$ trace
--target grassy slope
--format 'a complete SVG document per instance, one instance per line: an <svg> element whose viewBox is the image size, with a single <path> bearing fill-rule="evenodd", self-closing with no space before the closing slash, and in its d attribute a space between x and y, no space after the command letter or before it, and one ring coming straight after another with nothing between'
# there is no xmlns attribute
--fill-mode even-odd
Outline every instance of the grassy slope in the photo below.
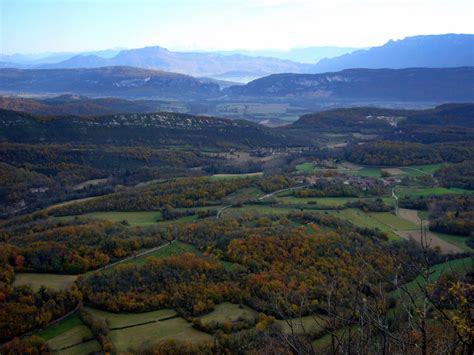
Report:
<svg viewBox="0 0 474 355"><path fill-rule="evenodd" d="M92 353L100 353L101 351L101 347L99 342L95 340L91 340L69 348L67 349L61 350L60 354L63 355L88 355Z"/></svg>
<svg viewBox="0 0 474 355"><path fill-rule="evenodd" d="M239 305L226 302L221 304L217 305L213 311L201 317L202 324L206 324L213 321L218 322L224 322L225 320L236 321L240 317L250 319L255 318L258 314L256 311L246 306L242 306L242 309Z"/></svg>
<svg viewBox="0 0 474 355"><path fill-rule="evenodd" d="M166 318L174 316L178 313L171 309L164 309L155 311L139 313L114 313L100 310L92 308L86 307L86 310L93 314L96 318L100 318L105 319L109 322L110 328L116 328L138 324L151 321L155 321Z"/></svg>
<svg viewBox="0 0 474 355"><path fill-rule="evenodd" d="M416 224L401 218L394 214L389 212L378 212L376 213L372 212L367 214L381 223L388 226L390 228L396 230L414 230L418 228Z"/></svg>
<svg viewBox="0 0 474 355"><path fill-rule="evenodd" d="M438 264L430 268L430 271L432 271L431 279L434 281L438 279L443 273L448 272L453 272L457 273L466 271L470 269L472 270L473 264L473 260L470 256L466 258L458 259L451 260L444 263ZM418 283L422 281L422 279L419 275L419 277L412 281L406 284L407 289L411 291L416 291Z"/></svg>
<svg viewBox="0 0 474 355"><path fill-rule="evenodd" d="M92 334L89 328L83 324L81 325L77 325L55 337L54 337L47 341L47 345L48 344L52 350L56 350L71 346L82 342L84 338L92 339Z"/></svg>
<svg viewBox="0 0 474 355"><path fill-rule="evenodd" d="M413 187L397 187L396 192L399 197L410 196L414 197L423 196L441 195L446 194L461 193L470 192L470 190L463 189L459 188L449 188L439 187L427 188L423 187L419 188Z"/></svg>
<svg viewBox="0 0 474 355"><path fill-rule="evenodd" d="M12 286L28 285L34 290L39 290L41 286L45 286L46 288L50 288L56 290L64 290L68 288L73 284L77 277L76 275L64 275L52 274L30 273L19 273L15 274L15 278Z"/></svg>
<svg viewBox="0 0 474 355"><path fill-rule="evenodd" d="M212 337L205 333L197 330L192 327L192 325L182 318L179 317L171 319L118 330L114 330L109 333L109 337L117 349L117 350L122 352L131 349L136 349L146 343L157 343L163 340L172 339L181 340L191 342L201 342L212 341Z"/></svg>
<svg viewBox="0 0 474 355"><path fill-rule="evenodd" d="M197 342L208 341L212 340L211 336L202 332L195 330L192 325L182 318L178 317L162 320L166 318L176 316L176 311L169 309L165 309L156 311L140 313L121 313L119 314L88 308L89 311L99 318L107 319L111 328L117 328L129 326L128 328L111 330L109 336L118 351L126 351L132 348L137 348L146 343L155 343L167 339L176 339ZM153 323L141 324L147 322Z"/></svg>
<svg viewBox="0 0 474 355"><path fill-rule="evenodd" d="M463 250L467 252L473 252L474 250L474 249L470 248L466 243L470 237L455 235L448 234L436 232L433 234L435 234L440 238L452 244L457 246Z"/></svg>
<svg viewBox="0 0 474 355"><path fill-rule="evenodd" d="M400 238L393 232L392 228L373 217L369 214L365 213L359 209L352 208L350 209L346 209L339 211L328 211L328 213L333 215L341 219L346 220L357 226L365 228L377 228L387 233L390 239L398 240Z"/></svg>
<svg viewBox="0 0 474 355"><path fill-rule="evenodd" d="M50 327L38 333L37 335L42 337L46 340L49 340L62 334L68 331L77 326L84 325L77 314L73 314L73 315Z"/></svg>

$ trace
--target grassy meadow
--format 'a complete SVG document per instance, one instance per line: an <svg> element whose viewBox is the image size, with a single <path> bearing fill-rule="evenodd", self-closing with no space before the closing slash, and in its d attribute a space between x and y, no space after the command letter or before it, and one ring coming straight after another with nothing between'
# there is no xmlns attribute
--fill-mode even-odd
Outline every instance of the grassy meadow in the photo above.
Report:
<svg viewBox="0 0 474 355"><path fill-rule="evenodd" d="M14 281L13 286L27 285L31 287L35 291L39 290L42 286L56 290L65 290L69 288L74 282L78 277L75 275L65 275L53 274L31 273L16 273Z"/></svg>

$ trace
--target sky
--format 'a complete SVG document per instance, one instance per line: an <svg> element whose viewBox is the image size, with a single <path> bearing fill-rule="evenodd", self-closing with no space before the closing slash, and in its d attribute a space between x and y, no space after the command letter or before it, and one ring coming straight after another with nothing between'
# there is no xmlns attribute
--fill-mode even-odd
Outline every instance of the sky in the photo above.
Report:
<svg viewBox="0 0 474 355"><path fill-rule="evenodd" d="M173 50L287 49L296 47L319 46L367 47L381 45L391 39L400 39L411 35L457 33L474 33L474 0L212 0L0 0L0 53L5 54L21 53L25 54L51 52L73 52L117 48L136 48L158 45Z"/></svg>

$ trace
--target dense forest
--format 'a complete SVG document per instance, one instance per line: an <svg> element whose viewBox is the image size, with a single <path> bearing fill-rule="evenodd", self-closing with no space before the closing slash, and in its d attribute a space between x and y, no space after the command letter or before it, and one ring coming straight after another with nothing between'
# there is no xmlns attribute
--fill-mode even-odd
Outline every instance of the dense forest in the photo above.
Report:
<svg viewBox="0 0 474 355"><path fill-rule="evenodd" d="M440 182L444 186L450 186L457 187L461 188L474 189L474 161L470 160L471 161L465 161L461 163L446 166L436 171L435 176Z"/></svg>
<svg viewBox="0 0 474 355"><path fill-rule="evenodd" d="M379 142L360 144L348 147L346 150L346 156L347 160L357 163L369 165L403 166L449 162L457 163L472 159L474 155L474 148L472 143L464 144L444 144L430 145L417 143L413 143L390 141L379 141Z"/></svg>

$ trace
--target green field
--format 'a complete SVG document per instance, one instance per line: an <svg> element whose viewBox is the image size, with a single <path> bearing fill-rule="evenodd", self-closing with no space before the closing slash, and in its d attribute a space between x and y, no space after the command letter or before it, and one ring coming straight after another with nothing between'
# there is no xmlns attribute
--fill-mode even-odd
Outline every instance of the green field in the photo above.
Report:
<svg viewBox="0 0 474 355"><path fill-rule="evenodd" d="M376 177L380 177L381 175L381 170L380 168L372 167L362 167L361 169L348 172L348 174L356 176L363 176Z"/></svg>
<svg viewBox="0 0 474 355"><path fill-rule="evenodd" d="M154 257L158 259L182 254L187 253L191 253L195 254L200 255L201 253L197 248L191 245L180 242L173 242L173 243L154 252L149 254L147 254L137 258L128 260L120 264L131 264L142 265L146 263L149 257Z"/></svg>
<svg viewBox="0 0 474 355"><path fill-rule="evenodd" d="M168 320L155 322L117 330L110 330L109 337L119 353L139 348L144 344L150 344L157 343L164 340L171 339L197 343L208 342L212 341L212 336L203 332L194 329L184 318L177 317Z"/></svg>
<svg viewBox="0 0 474 355"><path fill-rule="evenodd" d="M207 341L212 339L209 335L196 330L192 326L192 325L182 318L176 317L177 313L171 309L164 309L150 312L138 313L115 313L103 311L91 308L85 308L97 318L106 319L111 329L109 337L119 352L126 351L132 348L137 348L146 343L155 343L167 339L174 339L199 342L203 341ZM167 319L171 317L175 318Z"/></svg>
<svg viewBox="0 0 474 355"><path fill-rule="evenodd" d="M119 223L126 220L130 226L150 226L156 224L162 219L161 212L157 211L144 211L132 212L110 211L106 211L104 212L96 212L86 213L78 216L74 216L54 217L60 219L70 219L78 217L81 218L90 218L107 220Z"/></svg>
<svg viewBox="0 0 474 355"><path fill-rule="evenodd" d="M237 218L241 216L246 213L254 216L257 215L283 215L295 210L292 208L283 208L273 207L266 205L246 205L242 207L235 207L229 208L223 211L222 216L225 217L232 217Z"/></svg>
<svg viewBox="0 0 474 355"><path fill-rule="evenodd" d="M396 230L414 230L419 228L417 225L407 220L403 219L392 213L388 212L372 212L367 214L381 223L386 225L390 228Z"/></svg>
<svg viewBox="0 0 474 355"><path fill-rule="evenodd" d="M331 344L331 335L327 334L313 341L312 344L313 349L318 353L329 353L330 348ZM336 330L336 336L342 339L348 335L348 330L351 329L354 333L357 329L356 325L352 327L347 327Z"/></svg>
<svg viewBox="0 0 474 355"><path fill-rule="evenodd" d="M64 349L60 351L60 355L88 355L92 353L101 353L101 348L100 343L96 340L92 340L85 342L66 349Z"/></svg>
<svg viewBox="0 0 474 355"><path fill-rule="evenodd" d="M431 188L421 187L418 188L414 187L406 187L398 186L396 189L396 193L399 197L410 196L414 197L423 196L441 195L448 194L462 193L469 192L473 191L460 188L453 188L435 187Z"/></svg>
<svg viewBox="0 0 474 355"><path fill-rule="evenodd" d="M326 317L318 315L319 316L307 316L285 320L276 320L277 324L281 327L282 331L287 334L296 333L312 333L321 331L324 327Z"/></svg>
<svg viewBox="0 0 474 355"><path fill-rule="evenodd" d="M38 333L37 335L40 336L46 340L49 340L62 334L78 326L84 325L77 314L74 314L56 324L45 329Z"/></svg>
<svg viewBox="0 0 474 355"><path fill-rule="evenodd" d="M52 338L47 341L48 346L53 350L57 350L74 345L81 343L84 339L88 339L88 340L93 338L92 334L89 328L82 324L81 325L77 325L66 331Z"/></svg>
<svg viewBox="0 0 474 355"><path fill-rule="evenodd" d="M112 222L120 223L126 220L129 226L136 226L147 227L159 224L164 225L189 222L197 219L197 215L193 215L187 216L173 220L165 221L161 221L161 212L157 211L142 211L134 212L109 211L105 212L93 212L75 216L52 217L58 219L68 220L76 218L90 218L108 220Z"/></svg>
<svg viewBox="0 0 474 355"><path fill-rule="evenodd" d="M401 167L399 168L403 171L409 176L420 176L430 174L430 175L434 174L439 168L446 164L440 163L436 164L416 165L411 166Z"/></svg>
<svg viewBox="0 0 474 355"><path fill-rule="evenodd" d="M66 290L73 284L77 277L76 275L67 275L51 274L29 273L17 273L13 282L13 286L27 285L31 287L35 291L39 290L41 286L55 290Z"/></svg>
<svg viewBox="0 0 474 355"><path fill-rule="evenodd" d="M336 207L340 207L344 206L348 202L353 202L361 199L354 197L355 198L349 197L327 197L321 198L313 197L303 198L291 196L285 196L283 197L277 197L280 202L284 204L306 204L309 202L316 202L315 206L322 207L320 206Z"/></svg>
<svg viewBox="0 0 474 355"><path fill-rule="evenodd" d="M469 239L469 237L465 236L454 235L436 232L434 232L438 237L460 248L464 251L469 252L473 252L474 250L467 245L466 243Z"/></svg>
<svg viewBox="0 0 474 355"><path fill-rule="evenodd" d="M246 306L239 307L239 305L226 302L221 304L217 305L213 311L205 315L200 318L203 324L207 324L211 322L219 322L221 323L227 320L235 321L239 318L254 319L258 314L256 311Z"/></svg>
<svg viewBox="0 0 474 355"><path fill-rule="evenodd" d="M92 308L86 307L85 309L92 314L97 318L106 319L111 329L149 322L152 321L157 321L161 319L172 317L178 315L175 311L171 309L164 309L155 311L139 313L114 313L100 310Z"/></svg>
<svg viewBox="0 0 474 355"><path fill-rule="evenodd" d="M216 181L234 179L246 178L257 177L261 176L264 174L262 172L258 172L256 173L236 174L216 174L209 177L210 181Z"/></svg>
<svg viewBox="0 0 474 355"><path fill-rule="evenodd" d="M368 214L359 209L351 208L338 211L331 210L326 212L332 215L343 220L347 220L353 224L360 227L367 228L377 228L387 233L390 239L397 240L401 239L393 231L389 226Z"/></svg>
<svg viewBox="0 0 474 355"><path fill-rule="evenodd" d="M250 188L245 188L241 189L238 191L229 195L225 198L226 204L228 203L233 204L241 202L249 201L250 200L255 200L258 196L262 194L261 190L255 187L248 187Z"/></svg>
<svg viewBox="0 0 474 355"><path fill-rule="evenodd" d="M309 162L304 162L306 163L302 163L295 166L297 167L295 167L298 172L306 173L310 173L316 170L313 163Z"/></svg>
<svg viewBox="0 0 474 355"><path fill-rule="evenodd" d="M451 260L447 262L435 265L430 268L431 273L431 280L436 281L444 272L456 272L454 273L464 272L470 270L472 271L473 265L473 260L471 256L466 258L458 259ZM418 283L422 282L422 277L420 276L414 280L410 282L405 285L408 290L413 291L418 288Z"/></svg>

